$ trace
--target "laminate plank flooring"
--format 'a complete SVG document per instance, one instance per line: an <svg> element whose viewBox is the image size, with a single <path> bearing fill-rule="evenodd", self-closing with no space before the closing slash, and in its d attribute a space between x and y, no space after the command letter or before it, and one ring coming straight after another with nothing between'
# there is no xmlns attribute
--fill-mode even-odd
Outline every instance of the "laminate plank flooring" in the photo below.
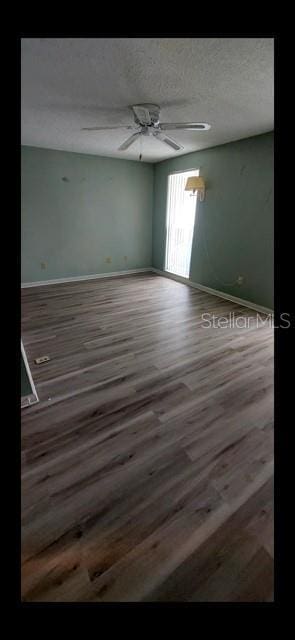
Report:
<svg viewBox="0 0 295 640"><path fill-rule="evenodd" d="M35 287L22 290L22 338L40 402L22 411L22 600L37 602L136 602L273 601L273 330L267 318L260 314L260 323L254 311L157 275L148 274ZM201 317L204 313L231 319L231 326L212 327ZM49 354L50 361L37 366L34 359ZM233 314L240 319L233 327Z"/></svg>

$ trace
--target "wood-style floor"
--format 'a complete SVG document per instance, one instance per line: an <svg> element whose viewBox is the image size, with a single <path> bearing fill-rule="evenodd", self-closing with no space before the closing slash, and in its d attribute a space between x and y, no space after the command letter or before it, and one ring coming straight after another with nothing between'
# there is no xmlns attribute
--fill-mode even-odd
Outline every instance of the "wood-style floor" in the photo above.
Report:
<svg viewBox="0 0 295 640"><path fill-rule="evenodd" d="M119 278L67 283L22 290L22 338L41 403L22 411L22 601L118 602L135 601L213 602L273 601L273 330L268 323L257 326L255 312L154 274L144 274ZM249 320L249 327L210 327L202 319L203 313L229 317L232 312ZM50 362L35 366L34 359L49 354Z"/></svg>

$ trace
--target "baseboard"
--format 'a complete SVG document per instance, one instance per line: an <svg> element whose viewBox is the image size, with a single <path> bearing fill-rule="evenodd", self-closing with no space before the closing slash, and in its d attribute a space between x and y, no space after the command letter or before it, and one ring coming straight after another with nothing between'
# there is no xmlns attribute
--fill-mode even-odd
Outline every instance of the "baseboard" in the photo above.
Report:
<svg viewBox="0 0 295 640"><path fill-rule="evenodd" d="M31 391L32 393L27 396L21 398L21 408L23 408L32 404L39 402L39 400L38 396L32 376L28 361L22 340L21 341L21 352L26 370L29 380L31 387Z"/></svg>
<svg viewBox="0 0 295 640"><path fill-rule="evenodd" d="M64 283L95 279L128 275L145 272L151 272L153 267L145 267L147 268L142 268L120 271L104 273L70 277L54 279L42 281L31 282L21 283L21 288L35 287L40 286L44 286L54 284Z"/></svg>
<svg viewBox="0 0 295 640"><path fill-rule="evenodd" d="M152 271L160 275L187 285L205 292L230 301L239 305L247 307L259 312L269 315L274 313L273 310L263 306L254 303L220 291L194 282L190 280L174 274L152 267Z"/></svg>
<svg viewBox="0 0 295 640"><path fill-rule="evenodd" d="M177 275L164 271L158 269L154 267L145 267L147 268L142 268L120 271L71 277L54 279L43 281L29 282L21 284L21 288L25 288L43 286L62 283L73 282L95 279L102 279L110 277L125 276L138 273L151 272L187 285L223 299L228 300L241 306L244 306L265 314L273 314L273 310L271 309L237 297L192 281Z"/></svg>
<svg viewBox="0 0 295 640"><path fill-rule="evenodd" d="M29 394L31 395L21 397L21 409L26 408L35 404L39 402L38 398L33 394Z"/></svg>

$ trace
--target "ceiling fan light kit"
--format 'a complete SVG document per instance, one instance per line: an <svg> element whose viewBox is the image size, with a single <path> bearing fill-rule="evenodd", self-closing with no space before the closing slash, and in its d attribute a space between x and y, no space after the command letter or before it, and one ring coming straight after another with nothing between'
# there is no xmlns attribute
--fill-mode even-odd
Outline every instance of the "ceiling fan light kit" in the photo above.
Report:
<svg viewBox="0 0 295 640"><path fill-rule="evenodd" d="M160 108L158 105L145 103L146 104L133 105L131 108L134 117L135 125L123 125L99 127L86 127L82 130L89 131L98 131L114 129L125 129L135 131L129 138L119 146L119 150L123 151L127 149L141 136L152 136L159 140L173 149L177 151L185 148L164 132L166 131L175 130L198 131L207 131L211 128L210 124L197 122L183 123L166 123L160 122Z"/></svg>

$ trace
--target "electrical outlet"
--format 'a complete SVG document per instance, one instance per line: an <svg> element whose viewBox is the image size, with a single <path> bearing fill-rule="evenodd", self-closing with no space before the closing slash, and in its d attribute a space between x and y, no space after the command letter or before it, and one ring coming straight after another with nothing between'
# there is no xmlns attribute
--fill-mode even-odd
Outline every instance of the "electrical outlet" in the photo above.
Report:
<svg viewBox="0 0 295 640"><path fill-rule="evenodd" d="M105 261L107 263L111 263L112 262L112 258L111 257L107 257Z"/></svg>
<svg viewBox="0 0 295 640"><path fill-rule="evenodd" d="M41 269L44 269L42 270L46 269L46 263L45 262L41 262Z"/></svg>
<svg viewBox="0 0 295 640"><path fill-rule="evenodd" d="M242 285L244 281L244 277L241 275L239 275L237 279L237 283L238 285Z"/></svg>
<svg viewBox="0 0 295 640"><path fill-rule="evenodd" d="M35 360L36 365L37 364L41 364L50 360L50 357L48 356L45 356L37 358Z"/></svg>

